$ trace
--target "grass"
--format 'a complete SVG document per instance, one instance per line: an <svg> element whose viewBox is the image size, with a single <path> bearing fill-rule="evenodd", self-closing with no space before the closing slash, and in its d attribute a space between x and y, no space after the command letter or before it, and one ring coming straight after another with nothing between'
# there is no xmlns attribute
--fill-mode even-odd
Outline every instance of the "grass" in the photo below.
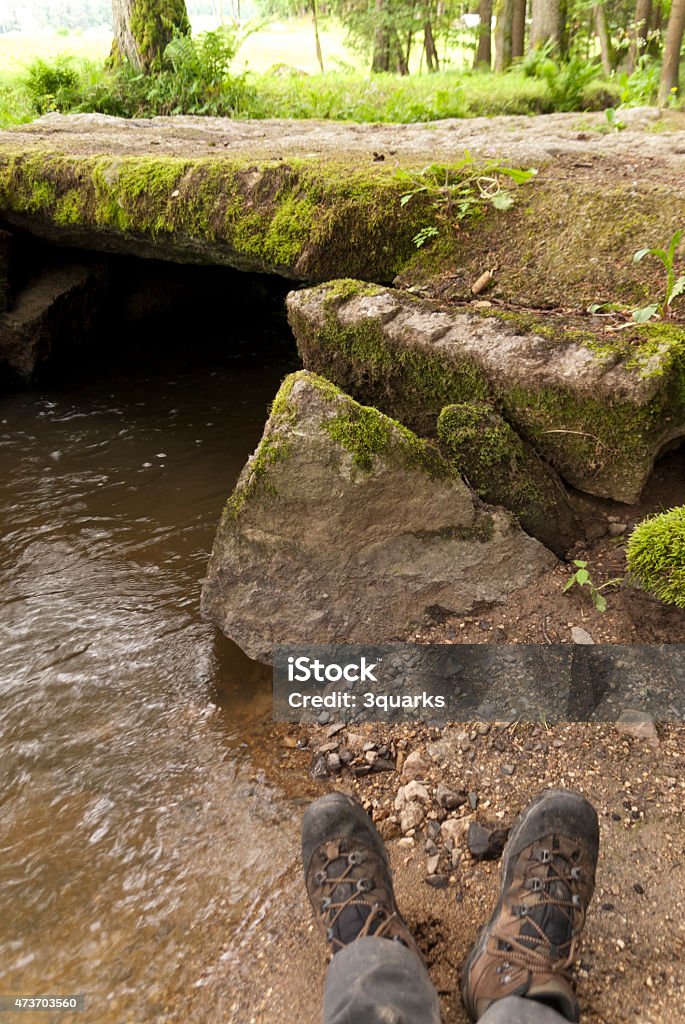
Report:
<svg viewBox="0 0 685 1024"><path fill-rule="evenodd" d="M564 108L554 90L554 83L543 77L526 77L520 70L501 75L474 73L469 68L470 52L455 50L443 56L453 64L437 74L369 75L366 60L347 45L343 28L332 19L324 19L320 30L326 74L318 72L311 19L303 18L261 25L258 30L246 36L231 68L238 74L247 71L244 89L241 85L237 110L231 95L224 96L221 108L201 110L208 113L233 113L239 117L264 118L290 117L401 123L502 114L540 114ZM101 103L109 88L103 64L111 43L109 33L102 29L85 33L26 35L10 33L0 37L0 128L27 121L36 116L24 81L27 67L37 57L51 59L62 53L73 56L81 77L79 93L83 98L75 109L111 111ZM598 78L582 91L577 104L580 110L600 110L620 103L620 85ZM170 110L127 102L125 113L173 112L173 101Z"/></svg>

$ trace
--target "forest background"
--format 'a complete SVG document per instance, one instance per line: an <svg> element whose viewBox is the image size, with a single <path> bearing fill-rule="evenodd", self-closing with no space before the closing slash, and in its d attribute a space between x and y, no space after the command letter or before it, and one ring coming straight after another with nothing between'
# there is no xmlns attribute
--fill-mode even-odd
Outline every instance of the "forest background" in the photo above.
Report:
<svg viewBox="0 0 685 1024"><path fill-rule="evenodd" d="M685 0L611 0L600 5L583 0L186 0L5 0L0 5L0 127L25 121L50 111L94 111L128 117L183 113L259 118L281 117L410 122L492 114L531 114L575 110L608 110L606 130L621 130L620 107L658 103L664 106L683 107L681 91Z"/></svg>

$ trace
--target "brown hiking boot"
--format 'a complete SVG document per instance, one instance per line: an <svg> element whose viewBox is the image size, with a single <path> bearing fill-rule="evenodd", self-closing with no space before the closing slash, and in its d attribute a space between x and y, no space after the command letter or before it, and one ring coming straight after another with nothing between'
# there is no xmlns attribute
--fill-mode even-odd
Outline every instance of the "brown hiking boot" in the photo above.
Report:
<svg viewBox="0 0 685 1024"><path fill-rule="evenodd" d="M342 793L334 792L320 798L312 803L305 812L302 829L302 853L306 887L312 907L325 934L331 956L361 936L371 935L399 941L416 953L421 955L406 925L396 907L387 852L381 838L371 820L360 804Z"/></svg>
<svg viewBox="0 0 685 1024"><path fill-rule="evenodd" d="M524 996L549 1005L571 1021L578 1021L579 1006L572 984L570 971L577 951L578 937L583 927L587 908L593 893L599 843L598 819L593 806L582 795L566 790L550 789L538 796L523 812L512 830L503 854L502 870L503 882L499 901L489 922L481 932L462 972L461 985L464 1002L472 1020L477 1021L492 1003L507 996Z"/></svg>

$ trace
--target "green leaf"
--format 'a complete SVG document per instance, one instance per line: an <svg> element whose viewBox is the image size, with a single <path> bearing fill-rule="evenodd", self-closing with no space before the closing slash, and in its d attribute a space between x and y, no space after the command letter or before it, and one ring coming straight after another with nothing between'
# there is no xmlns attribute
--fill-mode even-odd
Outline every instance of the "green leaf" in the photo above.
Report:
<svg viewBox="0 0 685 1024"><path fill-rule="evenodd" d="M527 182L538 173L536 168L531 168L526 170L517 168L501 167L497 168L498 173L505 175L512 179L517 184L523 184Z"/></svg>
<svg viewBox="0 0 685 1024"><path fill-rule="evenodd" d="M576 566L580 568L584 568L588 565L587 561L579 560L574 560L573 563Z"/></svg>
<svg viewBox="0 0 685 1024"><path fill-rule="evenodd" d="M600 594L595 591L593 594L593 601L596 608L599 612L605 612L607 605L606 599Z"/></svg>
<svg viewBox="0 0 685 1024"><path fill-rule="evenodd" d="M567 582L563 589L562 593L566 592L577 582L574 574Z"/></svg>
<svg viewBox="0 0 685 1024"><path fill-rule="evenodd" d="M685 293L685 274L675 281L667 303L669 306L675 298Z"/></svg>
<svg viewBox="0 0 685 1024"><path fill-rule="evenodd" d="M400 205L405 206L410 200L413 197L414 193L409 193L401 196L400 199Z"/></svg>
<svg viewBox="0 0 685 1024"><path fill-rule="evenodd" d="M634 254L633 259L633 263L639 263L645 256L654 252L655 251L649 248L644 248L639 250Z"/></svg>
<svg viewBox="0 0 685 1024"><path fill-rule="evenodd" d="M579 585L584 585L589 581L590 577L589 573L586 569L582 568L575 573L575 577Z"/></svg>
<svg viewBox="0 0 685 1024"><path fill-rule="evenodd" d="M500 191L493 196L490 200L492 206L499 210L509 210L514 204L514 198L508 191Z"/></svg>
<svg viewBox="0 0 685 1024"><path fill-rule="evenodd" d="M650 320L658 311L658 304L652 304L650 305L633 311L632 316L633 321L637 323L644 323Z"/></svg>

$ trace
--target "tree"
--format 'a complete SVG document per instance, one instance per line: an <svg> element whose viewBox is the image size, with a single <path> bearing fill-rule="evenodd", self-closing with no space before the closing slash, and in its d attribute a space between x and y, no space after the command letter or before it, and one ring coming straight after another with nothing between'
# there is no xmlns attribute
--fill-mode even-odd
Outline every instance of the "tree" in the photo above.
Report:
<svg viewBox="0 0 685 1024"><path fill-rule="evenodd" d="M564 28L560 0L532 0L531 17L530 49L532 50L550 43L557 50L561 50Z"/></svg>
<svg viewBox="0 0 685 1024"><path fill-rule="evenodd" d="M112 58L115 62L126 60L136 69L147 72L160 62L164 50L173 37L175 30L185 34L190 33L190 25L184 0L112 0L115 38L112 50Z"/></svg>
<svg viewBox="0 0 685 1024"><path fill-rule="evenodd" d="M673 93L678 90L679 82L679 69L680 55L685 27L685 0L673 0L665 37L663 62L659 92L659 104L665 104Z"/></svg>
<svg viewBox="0 0 685 1024"><path fill-rule="evenodd" d="M527 0L513 0L512 31L512 58L518 58L522 57L524 53L525 35L525 27Z"/></svg>
<svg viewBox="0 0 685 1024"><path fill-rule="evenodd" d="M645 51L652 11L652 0L637 0L631 41L626 68L627 74L632 74L635 68L638 57Z"/></svg>
<svg viewBox="0 0 685 1024"><path fill-rule="evenodd" d="M601 3L594 6L594 11L596 32L600 43L600 50L602 67L605 74L610 76L613 66L613 54L605 6Z"/></svg>
<svg viewBox="0 0 685 1024"><path fill-rule="evenodd" d="M495 43L496 52L495 63L495 71L500 72L505 70L511 65L512 57L512 36L513 0L496 0L495 10L496 14Z"/></svg>
<svg viewBox="0 0 685 1024"><path fill-rule="evenodd" d="M480 21L478 31L478 40L476 53L474 63L474 67L485 67L490 68L492 60L492 26L493 0L480 0L478 12Z"/></svg>

